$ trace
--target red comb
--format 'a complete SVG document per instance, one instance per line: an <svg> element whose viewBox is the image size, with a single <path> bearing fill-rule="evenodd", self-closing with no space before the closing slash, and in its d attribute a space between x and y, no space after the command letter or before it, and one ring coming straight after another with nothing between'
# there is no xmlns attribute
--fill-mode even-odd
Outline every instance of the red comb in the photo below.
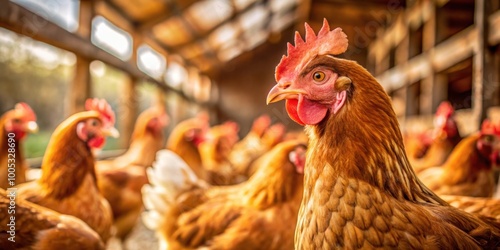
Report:
<svg viewBox="0 0 500 250"><path fill-rule="evenodd" d="M444 116L449 117L454 114L454 109L450 102L446 101L443 101L438 107L435 115L438 116Z"/></svg>
<svg viewBox="0 0 500 250"><path fill-rule="evenodd" d="M91 98L87 99L85 105L85 109L89 111L96 111L100 113L101 114L101 118L103 122L106 127L110 126L114 126L115 120L115 114L111 107L107 102L105 99L93 98L94 99Z"/></svg>
<svg viewBox="0 0 500 250"><path fill-rule="evenodd" d="M25 117L27 120L32 121L36 121L36 116L34 112L28 104L23 102L22 102L15 104L15 110L21 114L21 116Z"/></svg>
<svg viewBox="0 0 500 250"><path fill-rule="evenodd" d="M331 31L327 20L324 19L322 28L320 30L317 35L316 35L311 27L305 22L305 37L306 41L305 42L297 31L295 34L295 46L289 43L288 44L288 56L283 56L275 71L276 82L278 81L286 74L291 74L290 77L296 77L299 72L295 69L302 69L303 64L307 62L317 55L328 55L326 54L337 55L343 53L347 50L348 44L347 36L343 33L341 29L337 28Z"/></svg>
<svg viewBox="0 0 500 250"><path fill-rule="evenodd" d="M500 136L500 124L496 123L496 124L487 119L483 121L481 128L481 134L492 134L498 136Z"/></svg>
<svg viewBox="0 0 500 250"><path fill-rule="evenodd" d="M227 121L222 124L226 127L224 128L226 128L231 131L234 132L234 131L237 132L239 131L239 126L236 122L232 121Z"/></svg>

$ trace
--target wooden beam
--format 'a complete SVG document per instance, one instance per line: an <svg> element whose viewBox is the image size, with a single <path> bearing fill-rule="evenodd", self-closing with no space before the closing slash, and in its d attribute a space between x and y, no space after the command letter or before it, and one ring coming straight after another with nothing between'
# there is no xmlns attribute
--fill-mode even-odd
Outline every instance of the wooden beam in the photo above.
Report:
<svg viewBox="0 0 500 250"><path fill-rule="evenodd" d="M67 100L67 107L65 111L66 116L85 110L84 103L85 105L85 100L91 96L91 86L90 81L91 81L89 68L90 62L88 59L81 57L77 56L75 67L75 73L73 81L71 83L69 94L66 96Z"/></svg>
<svg viewBox="0 0 500 250"><path fill-rule="evenodd" d="M127 17L123 16L123 12L118 11L115 7L109 5L108 1L102 0L100 0L95 2L95 14L98 15L105 17L106 19L118 27L122 29L127 32L130 32L134 30L134 28L131 22Z"/></svg>
<svg viewBox="0 0 500 250"><path fill-rule="evenodd" d="M481 123L487 116L487 109L492 106L493 101L494 98L498 99L498 87L499 83L491 80L494 74L498 75L498 70L495 70L494 57L488 47L489 24L488 19L489 15L492 11L491 0L475 0L475 28L477 31L477 46L475 50L475 54L473 60L472 100L473 120L477 128L479 128Z"/></svg>
<svg viewBox="0 0 500 250"><path fill-rule="evenodd" d="M138 96L136 87L138 83L136 78L132 77L127 77L127 79L124 83L123 92L120 93L119 113L120 125L120 145L123 147L127 147L130 143L131 134L132 134L137 116L138 110Z"/></svg>
<svg viewBox="0 0 500 250"><path fill-rule="evenodd" d="M477 31L474 27L470 27L451 37L438 45L429 51L414 57L405 64L399 65L377 76L377 78L387 91L403 87L406 84L404 80L409 83L416 82L431 74L433 71L438 72L442 71L473 55L474 51L477 46Z"/></svg>
<svg viewBox="0 0 500 250"><path fill-rule="evenodd" d="M229 18L210 29L202 33L198 34L197 35L193 40L174 46L174 49L179 50L181 50L186 47L193 44L201 41L201 39L217 29L230 22L234 21L238 17L237 13L233 12L233 13ZM260 4L263 4L259 1L256 1L244 8L240 13L246 12L247 11ZM180 18L186 22L187 22L184 18ZM187 26L190 27L190 25Z"/></svg>
<svg viewBox="0 0 500 250"><path fill-rule="evenodd" d="M437 96L436 87L442 85L436 82L436 73L433 67L430 67L430 73L421 80L420 101L420 114L426 114L428 115L433 114L435 109L437 108L438 102L442 101L443 97ZM426 12L427 18L423 24L422 41L422 51L425 53L430 53L436 43L436 6L428 1L427 0L428 8L428 12Z"/></svg>
<svg viewBox="0 0 500 250"><path fill-rule="evenodd" d="M76 56L75 71L71 84L69 94L66 96L67 100L66 116L85 110L84 103L85 105L85 100L91 96L91 91L90 60L79 55ZM81 1L79 9L79 25L76 33L83 38L90 40L91 34L92 19L94 15L93 10L93 2L89 1Z"/></svg>
<svg viewBox="0 0 500 250"><path fill-rule="evenodd" d="M163 13L163 14L152 17L148 20L136 25L136 29L140 32L151 30L153 27L167 20L175 14L177 13L172 11L168 13ZM165 2L169 5L169 8L172 8L173 5L177 5L176 10L176 11L181 12L186 9L190 7L190 6L198 1L194 0L184 1L182 1L187 3L182 5L179 4L172 4L171 1L166 0Z"/></svg>

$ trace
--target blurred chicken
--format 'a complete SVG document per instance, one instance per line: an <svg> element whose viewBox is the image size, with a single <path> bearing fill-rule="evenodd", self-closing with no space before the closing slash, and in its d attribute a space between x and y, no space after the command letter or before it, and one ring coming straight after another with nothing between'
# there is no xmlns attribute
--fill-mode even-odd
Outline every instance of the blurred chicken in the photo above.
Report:
<svg viewBox="0 0 500 250"><path fill-rule="evenodd" d="M143 190L146 208L148 209L143 218L147 226L157 231L160 238L160 249L191 249L203 247L210 249L293 249L293 236L299 204L302 196L303 170L306 149L304 145L295 141L288 141L278 145L265 155L266 159L265 165L246 182L235 186L211 187L197 178L183 162L172 152L164 150L159 152L153 169L148 170L148 176L153 186L146 185Z"/></svg>
<svg viewBox="0 0 500 250"><path fill-rule="evenodd" d="M97 162L97 166L99 170L104 170L108 168L113 169L130 166L130 165L149 166L153 163L156 151L162 148L164 137L163 129L168 125L169 120L164 108L160 106L154 106L145 110L138 116L131 139L129 148L124 154L110 160L102 160Z"/></svg>
<svg viewBox="0 0 500 250"><path fill-rule="evenodd" d="M424 157L433 141L432 134L432 130L425 130L421 131L403 131L403 140L405 147L405 151L406 151L410 161L417 161Z"/></svg>
<svg viewBox="0 0 500 250"><path fill-rule="evenodd" d="M202 142L198 145L203 167L206 170L208 178L204 180L213 185L225 185L234 184L241 182L239 177L235 171L233 166L228 158L233 147L239 138L238 135L239 126L233 122L228 122L211 127L206 133Z"/></svg>
<svg viewBox="0 0 500 250"><path fill-rule="evenodd" d="M449 205L420 182L407 159L399 126L391 101L384 89L370 73L354 61L339 58L334 56L344 53L348 46L347 38L340 28L330 31L326 18L317 36L310 26L306 24L306 42L297 31L295 38L295 46L288 44L288 55L284 56L276 68L275 76L277 83L270 91L267 98L268 103L286 100L286 109L290 117L299 124L304 125L309 137L309 144L305 169L304 192L295 235L295 249L494 249L500 247L500 225L492 220L467 213Z"/></svg>
<svg viewBox="0 0 500 250"><path fill-rule="evenodd" d="M430 144L424 135L420 136L421 141L425 144L429 143L428 148L425 153L420 159L410 158L409 159L412 166L417 173L422 171L430 167L438 166L443 164L456 146L460 142L462 138L459 133L457 124L453 116L454 112L452 105L448 102L442 102L438 108L434 120L434 128L431 137Z"/></svg>
<svg viewBox="0 0 500 250"><path fill-rule="evenodd" d="M490 197L494 194L495 184L493 166L499 164L499 159L500 129L500 125L494 125L488 121L484 121L480 132L471 135L460 142L455 148L443 166L428 168L417 174L423 183L438 195L457 195L479 197Z"/></svg>
<svg viewBox="0 0 500 250"><path fill-rule="evenodd" d="M239 170L246 169L250 163L263 153L260 152L262 147L261 138L265 132L271 125L271 118L267 115L261 115L254 120L251 128L249 132L238 142L234 146L229 156L229 160L233 165L235 169Z"/></svg>
<svg viewBox="0 0 500 250"><path fill-rule="evenodd" d="M49 250L63 249L84 250L104 250L105 248L98 234L82 221L76 217L60 214L52 210L21 199L16 199L15 191L0 189L0 249L26 249ZM13 209L12 205L12 201L16 201ZM14 220L10 217L13 216Z"/></svg>
<svg viewBox="0 0 500 250"><path fill-rule="evenodd" d="M204 169L200 153L198 147L205 138L205 135L209 128L209 116L205 113L201 113L194 117L183 121L177 124L171 132L167 141L166 148L172 151L181 157L190 167L199 178L205 180L209 180L208 172Z"/></svg>
<svg viewBox="0 0 500 250"><path fill-rule="evenodd" d="M0 118L0 139L2 140L0 143L0 188L9 188L17 184L20 184L26 182L26 171L28 166L23 156L23 152L22 143L28 133L37 131L38 127L36 123L36 115L28 104L24 103L17 103L14 109L7 112ZM10 181L8 176L10 172L11 177Z"/></svg>
<svg viewBox="0 0 500 250"><path fill-rule="evenodd" d="M168 117L163 107L153 106L140 114L138 118L133 132L129 149L123 155L119 156L112 160L96 161L96 168L98 179L99 189L102 194L110 204L113 212L113 223L116 230L115 236L119 238L123 241L132 230L136 224L143 207L141 189L143 185L147 183L146 168L153 163L156 152L162 148L164 137L163 130L168 124Z"/></svg>
<svg viewBox="0 0 500 250"><path fill-rule="evenodd" d="M229 156L229 160L233 166L233 168L238 174L247 178L249 177L250 167L253 162L266 152L270 150L273 146L282 141L285 133L285 126L279 123L271 126L271 119L266 115L262 115L254 121L251 129L245 137L234 146Z"/></svg>
<svg viewBox="0 0 500 250"><path fill-rule="evenodd" d="M476 214L481 216L485 216L493 218L498 222L500 222L500 201L499 199L479 197L456 196L454 195L440 195L440 199L441 198L452 206L473 214Z"/></svg>
<svg viewBox="0 0 500 250"><path fill-rule="evenodd" d="M113 127L115 120L114 112L105 100L93 99L88 99L85 106L88 111L77 113L69 117L56 128L49 142L42 164L42 176L38 180L17 186L19 199L24 199L64 214L72 215L79 218L86 223L99 234L104 242L111 236L112 214L110 206L98 190L97 184L96 173L94 168L95 160L92 150L101 148L106 143L106 135L118 137L118 131Z"/></svg>

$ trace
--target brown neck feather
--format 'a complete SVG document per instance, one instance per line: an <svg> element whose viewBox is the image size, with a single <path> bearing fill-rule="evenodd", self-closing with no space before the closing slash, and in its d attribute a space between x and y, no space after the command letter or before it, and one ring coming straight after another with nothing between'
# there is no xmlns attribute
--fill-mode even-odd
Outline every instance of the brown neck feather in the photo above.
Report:
<svg viewBox="0 0 500 250"><path fill-rule="evenodd" d="M261 162L262 164L257 171L248 181L244 183L242 190L244 197L248 197L249 204L260 209L264 209L277 204L287 202L299 196L299 201L302 196L303 184L303 175L296 172L295 167L288 159L288 153L281 151L281 153L269 153L265 155L266 159Z"/></svg>
<svg viewBox="0 0 500 250"><path fill-rule="evenodd" d="M331 167L336 175L346 178L352 178L366 182L397 199L418 202L445 203L419 181L410 165L405 152L402 137L398 123L389 98L379 83L363 68L355 62L334 58L331 65L339 75L349 77L353 83L349 87L347 101L337 114L331 114L317 126L310 126L306 129L310 138L310 144L307 160L306 169L312 167L321 169L327 167Z"/></svg>
<svg viewBox="0 0 500 250"><path fill-rule="evenodd" d="M450 185L463 183L469 180L474 180L478 177L478 173L482 171L491 171L489 160L484 158L477 149L476 145L481 134L477 133L464 139L457 145L455 150L451 154L443 166L443 175L442 182Z"/></svg>
<svg viewBox="0 0 500 250"><path fill-rule="evenodd" d="M185 130L186 130L183 126L177 125L171 133L168 139L167 143L166 148L172 151L178 155L196 172L197 176L203 178L205 174L203 169L201 156L198 149L193 142L187 141L185 137Z"/></svg>
<svg viewBox="0 0 500 250"><path fill-rule="evenodd" d="M144 133L142 136L133 138L129 147L125 154L116 158L119 160L125 159L128 163L136 165L144 166L148 166L152 164L155 158L156 152L162 148L163 140L162 136L155 135L152 133Z"/></svg>
<svg viewBox="0 0 500 250"><path fill-rule="evenodd" d="M87 174L91 174L97 184L94 166L95 159L86 143L79 138L76 133L76 127L79 122L92 117L97 118L96 112L85 112L73 115L58 126L52 136L43 160L42 167L42 175L39 181L48 191L48 195L52 196L57 199L62 199L74 193L79 188Z"/></svg>

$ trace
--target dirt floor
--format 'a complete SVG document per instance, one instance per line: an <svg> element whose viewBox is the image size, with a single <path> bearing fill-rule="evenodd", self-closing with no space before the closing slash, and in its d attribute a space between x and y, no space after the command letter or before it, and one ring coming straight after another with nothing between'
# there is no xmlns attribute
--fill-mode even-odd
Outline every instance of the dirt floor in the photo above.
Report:
<svg viewBox="0 0 500 250"><path fill-rule="evenodd" d="M145 227L146 226L140 220L125 242L124 246L121 245L118 239L114 238L109 241L108 244L107 250L158 250L158 241L156 237L154 232Z"/></svg>

